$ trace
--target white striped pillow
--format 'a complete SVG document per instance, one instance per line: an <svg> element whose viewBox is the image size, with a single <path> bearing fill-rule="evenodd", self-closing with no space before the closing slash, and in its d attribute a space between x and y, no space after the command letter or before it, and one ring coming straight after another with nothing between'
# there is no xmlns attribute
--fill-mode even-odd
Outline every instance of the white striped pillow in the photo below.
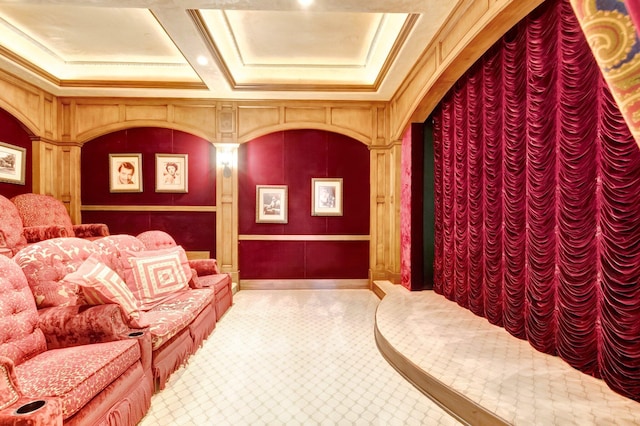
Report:
<svg viewBox="0 0 640 426"><path fill-rule="evenodd" d="M102 262L97 254L91 254L78 269L77 271L67 275L63 280L75 283L80 287L83 295L87 303L93 305L114 303L119 305L132 326L136 328L142 328L148 326L141 319L141 313L140 306L138 301L122 279L118 274Z"/></svg>

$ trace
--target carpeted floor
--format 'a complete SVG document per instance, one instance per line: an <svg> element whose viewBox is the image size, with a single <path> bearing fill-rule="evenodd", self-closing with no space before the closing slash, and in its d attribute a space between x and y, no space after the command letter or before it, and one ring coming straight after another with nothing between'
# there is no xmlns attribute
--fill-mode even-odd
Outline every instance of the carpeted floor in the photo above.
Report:
<svg viewBox="0 0 640 426"><path fill-rule="evenodd" d="M153 396L151 409L140 424L145 426L170 425L450 425L459 423L401 377L381 356L374 341L374 318L379 299L369 290L244 290L234 295L234 305L220 321L216 329L187 365L172 375L165 389Z"/></svg>

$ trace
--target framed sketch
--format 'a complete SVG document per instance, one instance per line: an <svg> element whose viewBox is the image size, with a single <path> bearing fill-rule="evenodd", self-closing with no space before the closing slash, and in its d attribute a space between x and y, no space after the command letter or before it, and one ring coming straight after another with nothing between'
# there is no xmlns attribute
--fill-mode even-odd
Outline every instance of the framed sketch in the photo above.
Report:
<svg viewBox="0 0 640 426"><path fill-rule="evenodd" d="M5 182L23 185L25 184L26 149L24 148L0 142L0 182Z"/></svg>
<svg viewBox="0 0 640 426"><path fill-rule="evenodd" d="M288 207L288 191L287 186L267 185L256 185L256 223L287 223L288 219L287 213Z"/></svg>
<svg viewBox="0 0 640 426"><path fill-rule="evenodd" d="M156 192L163 192L188 193L188 154L155 154L156 167L155 180L156 181L155 188Z"/></svg>
<svg viewBox="0 0 640 426"><path fill-rule="evenodd" d="M342 178L312 178L312 216L343 216L343 205L342 188L343 182Z"/></svg>
<svg viewBox="0 0 640 426"><path fill-rule="evenodd" d="M110 192L142 192L142 175L141 171L142 163L142 154L109 154L109 168Z"/></svg>

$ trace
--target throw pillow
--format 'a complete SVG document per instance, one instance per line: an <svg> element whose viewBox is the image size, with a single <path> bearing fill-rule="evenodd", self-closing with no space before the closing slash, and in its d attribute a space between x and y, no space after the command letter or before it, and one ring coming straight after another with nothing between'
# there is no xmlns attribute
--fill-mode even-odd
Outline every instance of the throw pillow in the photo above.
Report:
<svg viewBox="0 0 640 426"><path fill-rule="evenodd" d="M78 285L82 292L87 303L93 305L113 303L118 304L127 318L132 327L137 328L143 328L149 325L142 321L139 303L121 277L105 264L101 262L98 254L92 254L76 271L65 276L64 280Z"/></svg>
<svg viewBox="0 0 640 426"><path fill-rule="evenodd" d="M141 309L148 310L162 303L165 299L174 295L178 292L188 289L188 284L192 274L185 252L180 245L169 249L143 251L135 252L125 250L125 255L128 259L129 265L125 270L125 281L137 299L140 303Z"/></svg>

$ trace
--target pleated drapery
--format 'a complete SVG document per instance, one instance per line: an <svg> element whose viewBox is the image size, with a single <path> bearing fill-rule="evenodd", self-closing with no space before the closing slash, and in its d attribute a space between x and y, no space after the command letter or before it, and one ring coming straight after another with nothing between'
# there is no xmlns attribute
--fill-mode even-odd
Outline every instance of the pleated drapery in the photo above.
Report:
<svg viewBox="0 0 640 426"><path fill-rule="evenodd" d="M433 289L546 353L557 355L579 370L603 379L615 391L640 401L640 151L600 71L568 0L555 0L543 4L507 34L456 83L434 112L435 256Z"/></svg>

